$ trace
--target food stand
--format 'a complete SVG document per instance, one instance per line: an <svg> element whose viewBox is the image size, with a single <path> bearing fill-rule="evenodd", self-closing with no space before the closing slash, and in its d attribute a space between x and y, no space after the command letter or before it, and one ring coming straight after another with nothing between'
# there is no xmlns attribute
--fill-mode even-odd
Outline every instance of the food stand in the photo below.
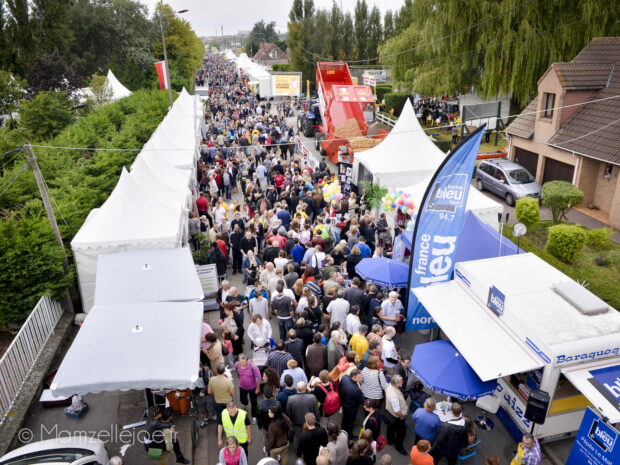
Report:
<svg viewBox="0 0 620 465"><path fill-rule="evenodd" d="M614 387L596 381L597 373L614 371L620 364L620 314L570 278L534 255L530 253L457 263L455 267L454 280L412 290L418 298L483 381L497 379L498 385L494 395L501 400L497 415L516 441L521 439L522 433L532 431L542 442L576 435L587 406L592 405L613 424L620 422L620 409L617 401L613 402ZM551 399L545 423L533 425L525 416L528 394L537 389L549 392Z"/></svg>

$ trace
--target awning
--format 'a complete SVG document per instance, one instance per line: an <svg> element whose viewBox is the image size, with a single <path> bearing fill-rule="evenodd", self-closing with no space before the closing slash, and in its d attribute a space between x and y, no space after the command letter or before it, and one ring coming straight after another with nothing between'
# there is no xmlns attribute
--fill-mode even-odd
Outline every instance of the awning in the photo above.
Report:
<svg viewBox="0 0 620 465"><path fill-rule="evenodd" d="M97 272L94 302L96 306L127 304L141 302L174 302L202 300L204 296L202 288L190 250L186 248L175 248L171 249L156 249L136 250L100 256L97 263Z"/></svg>
<svg viewBox="0 0 620 465"><path fill-rule="evenodd" d="M580 364L573 366L562 368L561 371L565 376L595 407L602 415L609 418L610 423L614 424L620 422L620 399L617 397L620 392L620 387L617 383L617 379L620 378L620 359L616 357L610 360L601 360L585 364Z"/></svg>
<svg viewBox="0 0 620 465"><path fill-rule="evenodd" d="M51 387L54 396L93 393L108 391L153 388L194 388L197 380L200 357L200 344L203 315L203 305L200 301L179 303L143 303L124 305L94 307L88 315L60 366Z"/></svg>
<svg viewBox="0 0 620 465"><path fill-rule="evenodd" d="M450 281L412 290L451 341L482 380L487 381L517 373L532 371L545 365L524 344L502 324L498 317L480 303L455 281Z"/></svg>

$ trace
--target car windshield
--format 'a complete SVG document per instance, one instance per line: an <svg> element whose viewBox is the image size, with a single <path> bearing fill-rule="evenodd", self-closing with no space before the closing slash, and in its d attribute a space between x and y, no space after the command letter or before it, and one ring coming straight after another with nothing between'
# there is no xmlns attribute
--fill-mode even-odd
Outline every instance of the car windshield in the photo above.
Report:
<svg viewBox="0 0 620 465"><path fill-rule="evenodd" d="M527 170L520 168L508 172L511 182L515 184L528 184L536 181L531 174Z"/></svg>

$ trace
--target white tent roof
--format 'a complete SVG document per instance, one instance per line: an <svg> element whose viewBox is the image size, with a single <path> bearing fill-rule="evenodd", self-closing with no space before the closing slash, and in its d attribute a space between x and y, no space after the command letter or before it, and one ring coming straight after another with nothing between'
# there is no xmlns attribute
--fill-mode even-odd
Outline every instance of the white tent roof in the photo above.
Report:
<svg viewBox="0 0 620 465"><path fill-rule="evenodd" d="M187 217L185 210L181 204L175 207L162 203L141 188L137 182L123 169L118 184L101 208L93 209L71 243L77 268L84 311L89 312L93 304L96 278L97 262L99 255L135 249L152 248L172 248L181 246Z"/></svg>
<svg viewBox="0 0 620 465"><path fill-rule="evenodd" d="M192 177L192 170L175 167L167 157L157 150L143 150L136 158L130 170L140 169L141 164L147 165L148 169L154 173L158 178L175 188L182 191L186 188L190 188Z"/></svg>
<svg viewBox="0 0 620 465"><path fill-rule="evenodd" d="M504 209L503 205L477 190L474 186L470 186L466 207L466 210L470 210L481 220L495 228L498 226L497 217L497 213L502 213ZM412 195L416 212L421 204L424 195L432 176L430 176L416 184L401 189L405 192Z"/></svg>
<svg viewBox="0 0 620 465"><path fill-rule="evenodd" d="M144 191L123 167L119 181L110 196L102 206L89 216L70 244L74 250L85 249L100 249L120 245L151 244L156 245L163 241L181 244L180 240L184 214L184 210L182 204L175 207L163 204Z"/></svg>
<svg viewBox="0 0 620 465"><path fill-rule="evenodd" d="M155 174L142 158L138 163L134 163L135 169L131 168L130 175L144 191L151 195L162 203L174 207L181 205L186 209L190 209L192 199L191 192L187 186L187 184L174 186L168 183L166 178L161 178Z"/></svg>
<svg viewBox="0 0 620 465"><path fill-rule="evenodd" d="M416 117L412 104L408 99L396 124L387 137L378 145L368 150L355 154L353 179L358 180L359 166L360 162L373 176L373 181L385 187L398 188L416 183L433 174L445 157L444 153L436 146L423 130Z"/></svg>
<svg viewBox="0 0 620 465"><path fill-rule="evenodd" d="M111 70L108 70L107 77L107 81L110 88L112 92L112 100L117 100L128 96L133 93L122 84L118 80L112 72Z"/></svg>
<svg viewBox="0 0 620 465"><path fill-rule="evenodd" d="M232 50L228 49L226 50L225 51L225 58L228 60L234 60L236 57L235 53Z"/></svg>
<svg viewBox="0 0 620 465"><path fill-rule="evenodd" d="M96 307L89 313L65 357L50 388L55 396L122 390L154 388L194 388L198 373L201 327L203 316L203 306L201 302L158 303L150 302L125 305Z"/></svg>
<svg viewBox="0 0 620 465"><path fill-rule="evenodd" d="M203 299L203 291L190 250L186 248L175 248L173 249L152 249L136 250L100 256L97 265L97 277L95 293L95 307L99 306L129 304L141 302L169 302L198 301Z"/></svg>

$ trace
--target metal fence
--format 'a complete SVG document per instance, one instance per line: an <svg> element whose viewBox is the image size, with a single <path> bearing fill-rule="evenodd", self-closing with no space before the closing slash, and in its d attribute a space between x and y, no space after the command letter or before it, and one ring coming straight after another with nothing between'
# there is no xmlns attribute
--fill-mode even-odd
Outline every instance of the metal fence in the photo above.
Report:
<svg viewBox="0 0 620 465"><path fill-rule="evenodd" d="M376 115L376 119L380 122L390 127L394 127L397 121L377 111Z"/></svg>
<svg viewBox="0 0 620 465"><path fill-rule="evenodd" d="M0 424L4 421L18 395L21 388L34 365L43 347L54 330L63 312L61 305L53 300L48 296L43 295L0 360Z"/></svg>

